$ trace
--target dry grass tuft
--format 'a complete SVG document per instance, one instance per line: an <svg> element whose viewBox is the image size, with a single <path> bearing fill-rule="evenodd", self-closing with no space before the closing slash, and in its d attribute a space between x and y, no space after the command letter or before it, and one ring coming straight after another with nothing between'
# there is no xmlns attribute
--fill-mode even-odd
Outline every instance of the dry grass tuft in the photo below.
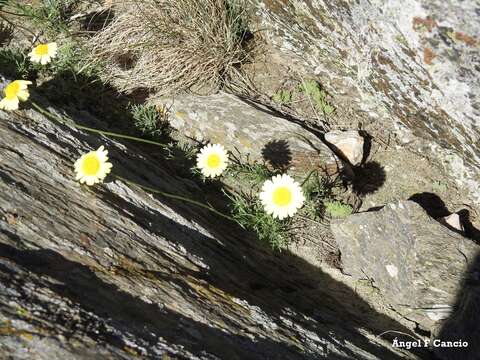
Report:
<svg viewBox="0 0 480 360"><path fill-rule="evenodd" d="M245 0L145 0L123 3L115 8L116 17L108 26L92 38L92 58L105 64L105 77L122 91L129 92L142 88L153 89L163 94L180 92L188 90L197 91L212 91L217 89L236 72L240 64L249 57L245 45L247 36Z"/></svg>

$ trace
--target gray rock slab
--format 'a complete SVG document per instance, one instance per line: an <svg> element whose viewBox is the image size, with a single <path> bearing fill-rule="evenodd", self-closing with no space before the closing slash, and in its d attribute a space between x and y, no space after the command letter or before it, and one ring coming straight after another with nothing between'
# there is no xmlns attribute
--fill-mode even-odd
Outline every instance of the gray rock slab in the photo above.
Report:
<svg viewBox="0 0 480 360"><path fill-rule="evenodd" d="M437 321L447 318L450 315L464 277L470 265L480 251L480 247L470 240L454 232L428 216L426 212L417 204L411 201L401 201L389 204L379 211L354 214L343 221L333 223L331 227L342 254L344 271L358 279L371 279L384 295L386 300L399 312L430 330Z"/></svg>
<svg viewBox="0 0 480 360"><path fill-rule="evenodd" d="M227 93L222 92L209 96L187 95L179 95L172 99L153 99L153 103L163 105L170 109L170 125L177 130L179 136L201 142L208 141L224 145L228 150L237 152L253 161L261 161L265 160L275 166L290 166L300 171L305 170L322 164L334 162L333 153L319 138L301 126L282 117L263 106Z"/></svg>

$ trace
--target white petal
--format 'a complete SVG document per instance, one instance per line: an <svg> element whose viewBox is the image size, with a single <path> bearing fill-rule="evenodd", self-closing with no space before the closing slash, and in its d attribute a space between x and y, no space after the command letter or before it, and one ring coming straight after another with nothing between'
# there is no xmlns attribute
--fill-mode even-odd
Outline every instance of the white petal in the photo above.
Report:
<svg viewBox="0 0 480 360"><path fill-rule="evenodd" d="M22 90L18 92L17 96L20 101L24 101L23 102L28 100L29 96L29 92L26 90Z"/></svg>
<svg viewBox="0 0 480 360"><path fill-rule="evenodd" d="M58 49L58 46L56 42L52 42L52 43L47 44L48 48L48 52L49 54L56 53Z"/></svg>
<svg viewBox="0 0 480 360"><path fill-rule="evenodd" d="M10 100L5 98L0 101L0 109L7 110L5 111L10 111L17 110L19 106L19 102L18 98L12 99Z"/></svg>

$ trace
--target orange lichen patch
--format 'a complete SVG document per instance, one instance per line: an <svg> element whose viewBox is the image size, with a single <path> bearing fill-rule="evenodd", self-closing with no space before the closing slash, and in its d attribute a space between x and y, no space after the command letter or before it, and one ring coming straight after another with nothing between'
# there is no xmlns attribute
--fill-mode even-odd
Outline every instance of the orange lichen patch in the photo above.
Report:
<svg viewBox="0 0 480 360"><path fill-rule="evenodd" d="M124 346L123 350L128 354L131 356L136 357L140 356L139 355L137 351L132 348L131 348L128 346Z"/></svg>
<svg viewBox="0 0 480 360"><path fill-rule="evenodd" d="M425 64L430 65L432 64L433 60L437 56L430 48L426 47L424 50L423 55L423 60Z"/></svg>
<svg viewBox="0 0 480 360"><path fill-rule="evenodd" d="M389 82L387 80L383 79L377 79L373 81L372 80L372 84L375 89L382 92L387 96L391 93L392 89Z"/></svg>
<svg viewBox="0 0 480 360"><path fill-rule="evenodd" d="M19 329L14 328L12 325L10 319L5 322L0 324L0 336L17 336L21 337L26 340L31 341L33 338L33 333L30 332L25 330Z"/></svg>
<svg viewBox="0 0 480 360"><path fill-rule="evenodd" d="M288 7L292 5L289 5L288 0L265 0L264 3L267 9L268 9L275 13L288 13L284 10Z"/></svg>
<svg viewBox="0 0 480 360"><path fill-rule="evenodd" d="M414 17L413 20L413 29L416 31L428 30L428 32L432 32L433 28L437 26L437 24L435 20L429 17L427 17L423 19L419 17Z"/></svg>
<svg viewBox="0 0 480 360"><path fill-rule="evenodd" d="M464 33L460 32L455 32L454 34L455 40L460 41L464 43L469 46L476 46L477 42L478 41L474 38Z"/></svg>
<svg viewBox="0 0 480 360"><path fill-rule="evenodd" d="M7 212L5 215L5 221L10 225L16 225L18 218L18 214Z"/></svg>
<svg viewBox="0 0 480 360"><path fill-rule="evenodd" d="M91 242L90 238L87 234L83 233L80 233L79 238L80 243L85 247L87 248L91 247Z"/></svg>
<svg viewBox="0 0 480 360"><path fill-rule="evenodd" d="M396 65L395 65L391 59L379 53L377 56L377 61L379 64L388 66L393 70L397 72L399 72L399 70Z"/></svg>

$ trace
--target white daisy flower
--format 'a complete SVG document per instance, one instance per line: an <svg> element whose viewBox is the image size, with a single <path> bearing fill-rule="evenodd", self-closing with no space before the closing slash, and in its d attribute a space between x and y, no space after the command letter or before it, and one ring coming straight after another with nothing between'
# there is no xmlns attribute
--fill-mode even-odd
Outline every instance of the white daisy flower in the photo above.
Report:
<svg viewBox="0 0 480 360"><path fill-rule="evenodd" d="M270 180L265 181L259 196L266 212L274 217L281 219L292 216L296 213L298 209L302 207L305 200L305 197L299 183L289 176L285 174L275 176Z"/></svg>
<svg viewBox="0 0 480 360"><path fill-rule="evenodd" d="M17 110L19 107L19 102L22 101L22 102L26 101L29 97L28 85L32 85L32 82L23 80L15 80L9 84L5 87L4 92L5 97L0 101L0 109L8 111Z"/></svg>
<svg viewBox="0 0 480 360"><path fill-rule="evenodd" d="M81 156L74 164L76 174L76 180L81 183L85 183L90 186L103 181L106 176L111 172L112 164L108 162L108 151L104 149L104 146L100 146L98 150L90 152Z"/></svg>
<svg viewBox="0 0 480 360"><path fill-rule="evenodd" d="M228 153L222 145L216 144L209 144L200 150L197 156L197 166L205 177L215 177L220 175L227 168L228 164Z"/></svg>
<svg viewBox="0 0 480 360"><path fill-rule="evenodd" d="M57 43L54 42L46 44L41 44L35 47L28 55L31 61L37 63L44 65L48 63L55 57L56 57L58 48Z"/></svg>

